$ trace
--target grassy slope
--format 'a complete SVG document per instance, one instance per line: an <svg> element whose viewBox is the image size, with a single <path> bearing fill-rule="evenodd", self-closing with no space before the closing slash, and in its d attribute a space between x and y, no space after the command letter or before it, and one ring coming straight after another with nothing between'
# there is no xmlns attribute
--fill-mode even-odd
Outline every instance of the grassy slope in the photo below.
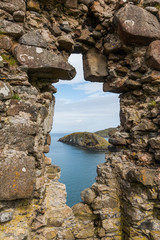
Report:
<svg viewBox="0 0 160 240"><path fill-rule="evenodd" d="M105 138L109 137L109 132L115 131L117 129L115 128L108 128L103 130L97 131L94 133L102 137L107 137Z"/></svg>

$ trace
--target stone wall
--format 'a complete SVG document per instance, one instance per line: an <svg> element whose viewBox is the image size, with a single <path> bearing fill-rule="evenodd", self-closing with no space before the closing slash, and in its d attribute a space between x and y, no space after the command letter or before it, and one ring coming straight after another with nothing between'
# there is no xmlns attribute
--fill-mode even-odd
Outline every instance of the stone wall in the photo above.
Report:
<svg viewBox="0 0 160 240"><path fill-rule="evenodd" d="M160 179L160 72L160 22L160 0L131 1L125 0L78 0L51 0L47 1L41 0L0 0L0 127L0 239L11 240L75 239L102 240L160 240L160 197L159 193ZM84 73L86 81L103 82L105 92L111 92L120 93L120 115L121 125L110 138L111 145L107 154L105 163L98 166L96 182L90 188L83 191L81 195L83 201L70 208L66 204L66 195L65 186L58 182L60 175L60 168L51 164L51 160L44 155L48 152L51 139L49 133L52 126L55 100L53 94L57 91L53 85L60 79L71 80L77 72L68 62L68 57L72 53L83 53Z"/></svg>

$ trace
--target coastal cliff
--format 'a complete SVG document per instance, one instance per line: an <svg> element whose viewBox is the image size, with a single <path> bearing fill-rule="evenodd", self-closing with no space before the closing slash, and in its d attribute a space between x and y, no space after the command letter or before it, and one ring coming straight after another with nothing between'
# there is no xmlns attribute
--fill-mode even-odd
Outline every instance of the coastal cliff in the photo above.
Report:
<svg viewBox="0 0 160 240"><path fill-rule="evenodd" d="M6 0L0 2L0 145L0 239L7 240L78 240L160 240L160 93L160 0L154 0L60 0ZM51 164L51 160L45 156L49 149L51 139L49 134L52 128L56 89L53 85L61 79L65 81L70 80L75 76L76 70L67 62L71 53L81 53L83 57L84 78L88 81L99 82L103 83L103 92L120 93L120 127L111 135L109 140L111 144L103 164L97 165L97 175L95 183L81 193L83 202L76 205L71 209L66 204L66 192L64 184L59 182L60 168Z"/></svg>
<svg viewBox="0 0 160 240"><path fill-rule="evenodd" d="M108 148L109 143L103 138L93 133L85 132L77 132L65 136L59 139L61 142L76 146L87 149L92 150L102 151L106 151Z"/></svg>

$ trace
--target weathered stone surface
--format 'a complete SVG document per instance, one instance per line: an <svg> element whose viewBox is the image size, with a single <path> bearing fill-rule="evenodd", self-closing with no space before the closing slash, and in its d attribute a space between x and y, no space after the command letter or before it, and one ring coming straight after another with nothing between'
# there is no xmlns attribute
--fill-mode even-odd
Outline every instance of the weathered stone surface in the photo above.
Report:
<svg viewBox="0 0 160 240"><path fill-rule="evenodd" d="M154 180L155 182L156 170L154 169L135 169L128 172L128 177L129 181L137 181L142 183L143 185L148 186L153 186L155 184Z"/></svg>
<svg viewBox="0 0 160 240"><path fill-rule="evenodd" d="M59 50L63 50L69 53L71 53L73 50L74 44L73 40L64 35L65 36L61 36L58 38Z"/></svg>
<svg viewBox="0 0 160 240"><path fill-rule="evenodd" d="M17 23L13 23L9 21L4 20L0 20L0 27L1 33L3 33L9 35L9 36L17 38L22 36L24 32L23 29L24 28Z"/></svg>
<svg viewBox="0 0 160 240"><path fill-rule="evenodd" d="M40 32L41 31L31 31L25 34L19 39L19 43L26 45L34 46L38 47L47 48L47 43L46 41Z"/></svg>
<svg viewBox="0 0 160 240"><path fill-rule="evenodd" d="M88 204L91 204L94 200L96 197L96 195L94 191L89 188L85 189L85 190L81 192L81 197L84 202Z"/></svg>
<svg viewBox="0 0 160 240"><path fill-rule="evenodd" d="M11 38L7 37L9 36L2 35L1 37L0 35L0 48L6 50L6 51L10 51L12 46L12 42Z"/></svg>
<svg viewBox="0 0 160 240"><path fill-rule="evenodd" d="M65 7L76 9L78 5L78 0L66 0L65 5L67 6Z"/></svg>
<svg viewBox="0 0 160 240"><path fill-rule="evenodd" d="M13 12L18 11L20 10L25 11L26 7L25 2L24 0L7 0L3 1L0 1L0 5L1 9L2 9L8 12L13 13Z"/></svg>
<svg viewBox="0 0 160 240"><path fill-rule="evenodd" d="M76 72L75 70L68 62L64 61L64 59L61 55L57 55L50 51L37 47L26 46L18 45L14 50L14 52L15 56L19 63L26 66L28 71L28 75L44 79L46 78L49 79L66 79L70 80L75 76Z"/></svg>
<svg viewBox="0 0 160 240"><path fill-rule="evenodd" d="M34 173L35 169L35 161L33 157L29 157L22 153L17 152L13 150L13 151L9 152L7 157L0 161L0 180L1 184L0 189L0 200L11 200L25 198L29 198L33 196L33 194L35 179Z"/></svg>
<svg viewBox="0 0 160 240"><path fill-rule="evenodd" d="M146 45L154 40L159 39L160 37L160 25L156 17L147 11L137 6L131 5L129 4L122 8L116 13L114 21L116 22L119 36L126 44L141 44Z"/></svg>
<svg viewBox="0 0 160 240"><path fill-rule="evenodd" d="M89 219L87 220L91 219L95 219L96 217L93 213L90 207L86 204L82 203L79 203L77 204L72 207L72 210L75 216L79 219Z"/></svg>
<svg viewBox="0 0 160 240"><path fill-rule="evenodd" d="M160 40L155 40L157 41L153 41L149 46L146 57L147 58L147 62L149 66L150 67L156 70L160 70Z"/></svg>
<svg viewBox="0 0 160 240"><path fill-rule="evenodd" d="M11 86L7 83L0 81L0 100L3 100L12 98L13 94L13 92Z"/></svg>
<svg viewBox="0 0 160 240"><path fill-rule="evenodd" d="M110 52L114 52L120 49L122 44L118 36L114 34L108 34L106 38L105 37L104 52L105 54L109 54Z"/></svg>
<svg viewBox="0 0 160 240"><path fill-rule="evenodd" d="M108 73L107 72L107 61L105 57L97 52L96 49L92 48L84 54L83 59L84 74L84 78L89 81L96 82L104 82L106 77L107 77Z"/></svg>

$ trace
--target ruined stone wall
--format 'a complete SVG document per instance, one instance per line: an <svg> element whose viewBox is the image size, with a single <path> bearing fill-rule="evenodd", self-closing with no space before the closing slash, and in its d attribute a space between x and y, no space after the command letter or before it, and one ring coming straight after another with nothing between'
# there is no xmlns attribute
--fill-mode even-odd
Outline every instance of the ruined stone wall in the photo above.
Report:
<svg viewBox="0 0 160 240"><path fill-rule="evenodd" d="M0 7L0 166L0 239L11 240L75 239L102 240L160 240L160 209L159 198L160 164L160 67L160 23L159 0L128 1L108 0L63 0L59 1L53 0L46 1L42 0L0 0ZM55 100L53 94L57 91L53 85L60 79L71 80L77 72L68 62L68 57L73 52L83 54L85 80L104 83L103 91L120 93L120 116L121 124L115 133L110 136L110 146L109 151L106 155L106 161L98 166L96 181L90 188L83 191L81 195L83 201L70 208L66 204L66 195L65 186L58 182L60 175L60 168L51 164L51 160L44 155L48 152L51 139L49 133L52 126Z"/></svg>

